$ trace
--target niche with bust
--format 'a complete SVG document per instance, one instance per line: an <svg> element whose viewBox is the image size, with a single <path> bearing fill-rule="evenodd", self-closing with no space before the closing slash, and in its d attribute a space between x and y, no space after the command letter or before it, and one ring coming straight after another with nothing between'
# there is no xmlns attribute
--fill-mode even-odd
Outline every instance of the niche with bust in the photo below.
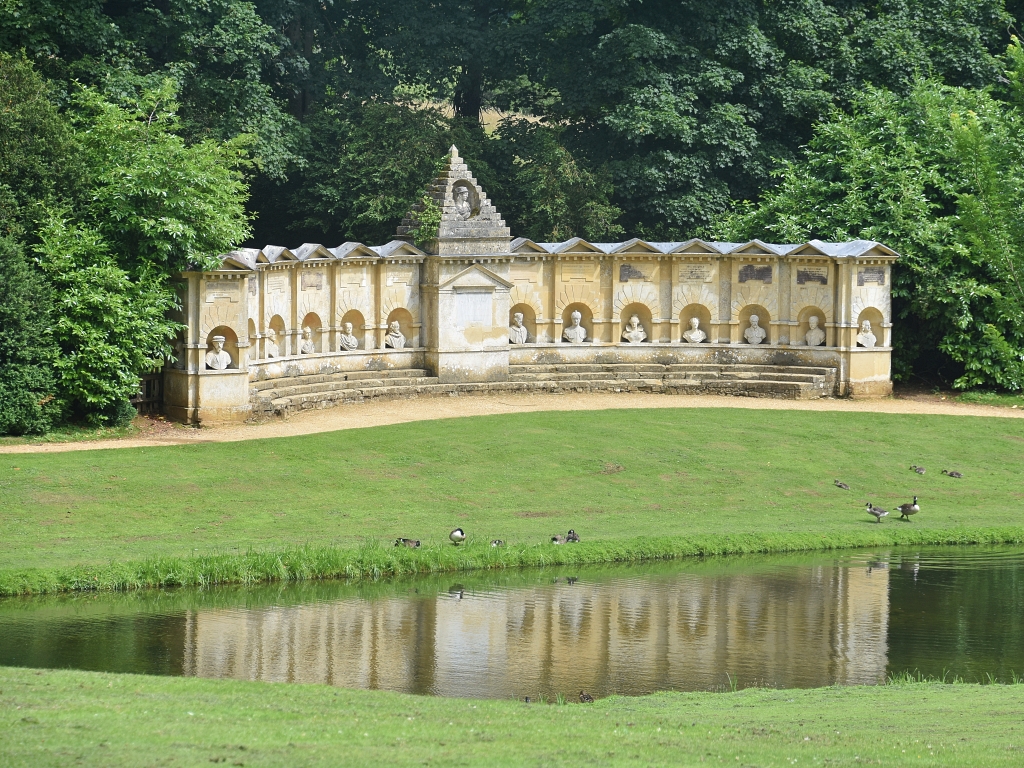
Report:
<svg viewBox="0 0 1024 768"><path fill-rule="evenodd" d="M770 323L771 317L767 310L762 305L746 305L739 314L739 343L753 346L772 343Z"/></svg>
<svg viewBox="0 0 1024 768"><path fill-rule="evenodd" d="M562 315L563 322L560 340L563 343L577 344L584 343L589 343L593 341L593 311L583 303L573 303L564 308Z"/></svg>
<svg viewBox="0 0 1024 768"><path fill-rule="evenodd" d="M828 319L824 311L817 307L810 306L802 309L797 316L798 323L790 342L793 346L828 346L828 330L826 326Z"/></svg>
<svg viewBox="0 0 1024 768"><path fill-rule="evenodd" d="M881 312L873 307L867 307L859 314L857 322L857 329L855 333L855 346L869 348L885 346L883 324L884 320Z"/></svg>
<svg viewBox="0 0 1024 768"><path fill-rule="evenodd" d="M648 343L652 341L653 329L653 319L651 310L645 304L633 303L624 307L620 312L620 322L617 342L625 344L633 344Z"/></svg>
<svg viewBox="0 0 1024 768"><path fill-rule="evenodd" d="M207 348L204 354L204 370L221 370L236 369L238 358L237 335L234 330L227 326L218 326L207 334Z"/></svg>
<svg viewBox="0 0 1024 768"><path fill-rule="evenodd" d="M268 330L264 333L262 359L271 359L283 357L288 354L288 340L286 332L286 327L283 318L279 315L274 315L271 319L268 325Z"/></svg>
<svg viewBox="0 0 1024 768"><path fill-rule="evenodd" d="M509 336L510 344L536 343L536 317L534 309L528 304L521 303L513 306L509 313Z"/></svg>
<svg viewBox="0 0 1024 768"><path fill-rule="evenodd" d="M314 354L322 351L322 343L321 320L318 314L310 312L304 317L300 326L300 335L298 343L298 354Z"/></svg>
<svg viewBox="0 0 1024 768"><path fill-rule="evenodd" d="M685 306L679 315L680 327L680 341L684 343L708 343L713 341L711 337L711 313L708 307L695 303Z"/></svg>
<svg viewBox="0 0 1024 768"><path fill-rule="evenodd" d="M384 347L390 349L401 349L416 347L415 329L413 327L413 318L410 312L404 308L399 308L392 311L387 318L387 327L384 340Z"/></svg>
<svg viewBox="0 0 1024 768"><path fill-rule="evenodd" d="M366 344L364 325L365 321L364 316L357 310L351 309L344 314L341 321L341 330L339 334L338 347L339 352L352 351L370 346Z"/></svg>
<svg viewBox="0 0 1024 768"><path fill-rule="evenodd" d="M455 213L460 220L469 220L479 214L479 201L474 186L469 182L465 180L460 180L453 183L452 191Z"/></svg>

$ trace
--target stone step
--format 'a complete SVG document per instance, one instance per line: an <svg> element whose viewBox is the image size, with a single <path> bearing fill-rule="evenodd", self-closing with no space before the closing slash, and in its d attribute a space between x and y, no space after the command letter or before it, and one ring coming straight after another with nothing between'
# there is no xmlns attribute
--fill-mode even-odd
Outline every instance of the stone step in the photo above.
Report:
<svg viewBox="0 0 1024 768"><path fill-rule="evenodd" d="M313 394L337 390L357 390L371 388L398 387L407 386L419 386L438 383L437 377L405 377L386 379L364 379L353 381L333 381L273 388L259 392L262 396L274 398Z"/></svg>
<svg viewBox="0 0 1024 768"><path fill-rule="evenodd" d="M533 373L510 373L509 380L521 382L538 381L593 381L623 379L641 379L651 381L661 381L663 377L661 373L641 372L616 372L604 371L598 372Z"/></svg>
<svg viewBox="0 0 1024 768"><path fill-rule="evenodd" d="M309 374L294 376L285 376L257 381L252 383L252 388L261 391L291 386L300 386L330 382L357 381L371 379L417 378L429 376L430 372L424 369L388 369L377 371L361 371Z"/></svg>
<svg viewBox="0 0 1024 768"><path fill-rule="evenodd" d="M737 372L781 373L796 372L812 375L828 375L836 369L819 366L736 364L690 364L685 364L674 364L666 366L666 373L699 372L707 372L727 370Z"/></svg>
<svg viewBox="0 0 1024 768"><path fill-rule="evenodd" d="M513 364L509 366L510 373L624 373L652 373L659 374L665 371L665 366L658 364L629 364L613 363L607 364L559 363L557 364Z"/></svg>

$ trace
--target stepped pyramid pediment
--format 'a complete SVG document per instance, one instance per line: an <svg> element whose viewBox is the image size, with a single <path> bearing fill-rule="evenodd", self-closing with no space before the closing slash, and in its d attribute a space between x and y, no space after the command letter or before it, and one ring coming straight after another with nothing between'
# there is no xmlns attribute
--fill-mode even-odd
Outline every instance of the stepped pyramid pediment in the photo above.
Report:
<svg viewBox="0 0 1024 768"><path fill-rule="evenodd" d="M427 188L426 195L440 211L440 221L436 233L420 233L427 206L422 202L417 202L398 228L396 237L412 242L417 239L428 253L443 255L480 255L509 252L511 238L509 229L459 155L454 144L450 149L444 168Z"/></svg>

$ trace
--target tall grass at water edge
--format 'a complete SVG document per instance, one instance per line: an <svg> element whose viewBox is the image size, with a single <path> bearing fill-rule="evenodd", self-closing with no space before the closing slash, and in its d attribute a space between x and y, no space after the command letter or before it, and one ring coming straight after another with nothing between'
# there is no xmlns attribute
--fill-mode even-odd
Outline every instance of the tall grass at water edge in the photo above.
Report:
<svg viewBox="0 0 1024 768"><path fill-rule="evenodd" d="M837 550L855 548L917 545L1024 544L1024 527L962 527L932 530L890 526L871 527L864 531L822 534L790 532L648 537L564 545L538 544L495 547L471 542L462 546L428 546L418 549L390 546L390 542L372 541L354 549L310 544L277 550L252 550L245 553L205 554L187 557L162 557L108 564L0 571L0 596L9 596L82 591L120 591L165 587L203 587L215 585L326 579L375 579L393 576L513 568L638 562L693 557Z"/></svg>

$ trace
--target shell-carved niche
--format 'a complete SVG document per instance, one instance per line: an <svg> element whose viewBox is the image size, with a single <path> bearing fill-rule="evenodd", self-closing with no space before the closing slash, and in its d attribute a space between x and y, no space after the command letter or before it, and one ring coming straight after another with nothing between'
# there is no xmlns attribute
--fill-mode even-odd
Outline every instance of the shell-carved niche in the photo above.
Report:
<svg viewBox="0 0 1024 768"><path fill-rule="evenodd" d="M354 310L358 312L365 318L372 318L372 313L364 301L364 295L362 291L350 290L341 290L338 295L337 300L335 325L340 325L345 315Z"/></svg>
<svg viewBox="0 0 1024 768"><path fill-rule="evenodd" d="M738 317L743 308L752 305L758 305L764 307L773 319L779 317L778 297L777 293L770 285L766 286L761 283L755 285L747 284L734 288L732 295L731 308L733 317Z"/></svg>
<svg viewBox="0 0 1024 768"><path fill-rule="evenodd" d="M524 304L532 308L537 318L544 317L543 306L543 302L538 292L529 286L533 284L522 285L515 284L510 291L510 306L514 306L520 304Z"/></svg>
<svg viewBox="0 0 1024 768"><path fill-rule="evenodd" d="M659 299L658 292L652 284L646 282L626 283L615 294L613 304L613 318L619 317L622 309L631 304L641 304L645 306L651 311L652 317L656 318L660 316Z"/></svg>
<svg viewBox="0 0 1024 768"><path fill-rule="evenodd" d="M409 312L413 319L413 323L419 323L418 312L418 307L411 296L409 291L393 288L382 297L380 320L380 325L385 325L391 313L397 310L405 310Z"/></svg>
<svg viewBox="0 0 1024 768"><path fill-rule="evenodd" d="M237 319L237 311L232 310L230 306L215 303L211 305L207 305L202 314L200 337L204 341L212 330L219 326L226 326L235 330L238 336L243 337L244 333L238 333L234 326Z"/></svg>
<svg viewBox="0 0 1024 768"><path fill-rule="evenodd" d="M590 288L590 283L571 283L565 285L556 297L556 317L561 316L565 308L574 303L581 303L592 308L596 307L600 305L600 298L594 290Z"/></svg>
<svg viewBox="0 0 1024 768"><path fill-rule="evenodd" d="M851 318L856 319L866 308L876 308L882 313L885 323L891 323L891 299L889 290L887 286L872 285L856 287L852 299Z"/></svg>
<svg viewBox="0 0 1024 768"><path fill-rule="evenodd" d="M799 316L800 312L808 307L819 309L826 315L825 322L831 322L834 316L832 291L827 286L815 285L797 287L792 299L793 316Z"/></svg>
<svg viewBox="0 0 1024 768"><path fill-rule="evenodd" d="M673 316L677 316L688 306L695 304L703 305L710 313L711 323L719 323L719 303L717 295L707 283L685 283L677 286L674 292L673 303Z"/></svg>

